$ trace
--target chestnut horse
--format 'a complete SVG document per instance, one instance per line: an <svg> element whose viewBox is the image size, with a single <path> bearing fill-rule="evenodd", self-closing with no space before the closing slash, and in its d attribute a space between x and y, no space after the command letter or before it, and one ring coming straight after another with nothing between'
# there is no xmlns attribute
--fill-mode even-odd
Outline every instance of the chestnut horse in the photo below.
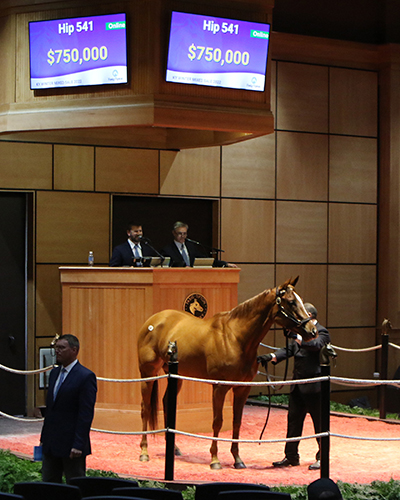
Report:
<svg viewBox="0 0 400 500"><path fill-rule="evenodd" d="M302 301L294 289L298 277L294 280L288 280L281 286L267 290L237 306L230 311L218 313L209 319L200 319L188 313L175 310L165 310L155 314L146 321L138 334L138 353L141 378L156 377L161 368L167 373L169 360L167 352L170 342L176 342L179 362L178 369L180 375L204 379L251 382L257 372L257 347L274 322L303 336L305 341L317 337L317 332L306 311ZM234 386L213 384L213 436L218 437L223 421L223 407L226 394L232 387L234 396L233 407L233 439L238 439L244 406L250 391L250 386ZM142 431L147 431L148 423L152 429L157 425L158 386L156 381L142 381L142 401L141 405ZM221 469L216 439L210 447L212 469ZM234 467L238 469L246 467L239 455L239 447L237 442L232 442L231 451L234 458ZM140 461L150 460L147 449L147 435L142 434ZM178 392L182 381L178 379Z"/></svg>

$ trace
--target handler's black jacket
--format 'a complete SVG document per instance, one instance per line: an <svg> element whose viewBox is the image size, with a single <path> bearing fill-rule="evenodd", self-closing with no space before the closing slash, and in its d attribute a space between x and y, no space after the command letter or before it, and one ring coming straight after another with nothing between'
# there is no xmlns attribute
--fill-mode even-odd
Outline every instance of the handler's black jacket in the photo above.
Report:
<svg viewBox="0 0 400 500"><path fill-rule="evenodd" d="M322 347L330 342L330 336L327 329L317 322L315 325L318 331L318 337L307 342L303 340L300 345L292 339L289 343L288 348L281 348L275 352L276 360L272 361L275 364L290 357L294 356L294 362L293 379L303 379L317 377L321 375L320 358L320 351ZM315 393L320 391L320 383L311 384L297 384L291 386L291 392L298 385L300 392L304 394L311 393Z"/></svg>

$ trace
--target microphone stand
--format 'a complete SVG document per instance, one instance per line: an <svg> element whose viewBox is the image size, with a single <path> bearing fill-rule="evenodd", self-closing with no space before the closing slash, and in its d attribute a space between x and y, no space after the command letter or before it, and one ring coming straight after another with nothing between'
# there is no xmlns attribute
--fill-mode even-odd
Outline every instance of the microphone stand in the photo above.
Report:
<svg viewBox="0 0 400 500"><path fill-rule="evenodd" d="M197 241L193 240L189 238L186 238L186 241L188 241L197 245L201 246L205 249L208 249L211 254L214 254L220 252L224 252L224 250L213 247L211 247L207 245L205 245ZM220 260L219 258L218 260Z"/></svg>
<svg viewBox="0 0 400 500"><path fill-rule="evenodd" d="M160 259L160 267L163 267L163 262L165 261L165 257L160 253L151 245L151 241L147 238L145 237L141 237L140 240L141 241L151 248L154 252Z"/></svg>

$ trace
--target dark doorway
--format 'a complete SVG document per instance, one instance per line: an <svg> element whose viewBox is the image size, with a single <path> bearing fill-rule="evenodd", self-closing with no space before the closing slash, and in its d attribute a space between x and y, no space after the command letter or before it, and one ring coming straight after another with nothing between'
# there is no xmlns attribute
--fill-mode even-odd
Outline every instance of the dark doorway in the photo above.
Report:
<svg viewBox="0 0 400 500"><path fill-rule="evenodd" d="M22 370L26 368L26 299L27 265L27 193L0 193L0 363L7 367ZM0 410L10 415L24 415L26 411L26 382L25 375L14 374L0 369Z"/></svg>
<svg viewBox="0 0 400 500"><path fill-rule="evenodd" d="M141 223L143 227L143 234L150 239L155 249L159 251L172 240L172 228L175 221L183 221L189 225L189 237L203 244L206 248L216 246L217 224L215 218L217 211L216 201L212 200L196 199L164 198L121 196L113 196L112 245L114 247L127 239L126 233L127 225L131 222Z"/></svg>

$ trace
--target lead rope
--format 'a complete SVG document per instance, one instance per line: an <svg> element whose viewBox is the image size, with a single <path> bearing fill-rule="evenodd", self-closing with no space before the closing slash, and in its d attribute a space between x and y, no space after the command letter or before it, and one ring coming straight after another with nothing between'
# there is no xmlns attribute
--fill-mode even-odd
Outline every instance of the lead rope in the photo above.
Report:
<svg viewBox="0 0 400 500"><path fill-rule="evenodd" d="M264 425L260 434L259 440L261 441L265 430L268 423L271 411L271 387L272 386L268 385L268 407L266 419ZM285 367L284 380L282 381L286 381L287 377L288 367L289 362L288 351L288 336L285 332L286 344L286 360ZM270 377L267 369L266 371L267 381L270 382ZM278 390L282 388L284 386L281 386ZM261 443L258 444L261 445Z"/></svg>

